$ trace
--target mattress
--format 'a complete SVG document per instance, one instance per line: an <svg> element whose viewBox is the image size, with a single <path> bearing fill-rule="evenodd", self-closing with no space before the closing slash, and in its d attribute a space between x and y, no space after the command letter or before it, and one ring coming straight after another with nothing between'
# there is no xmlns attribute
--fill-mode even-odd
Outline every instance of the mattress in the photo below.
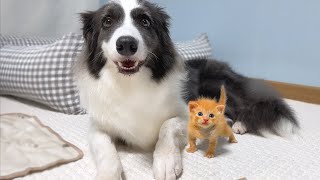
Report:
<svg viewBox="0 0 320 180"><path fill-rule="evenodd" d="M183 164L184 170L180 179L239 179L245 177L248 179L320 179L320 106L291 100L286 100L293 108L296 112L302 127L299 135L288 137L281 137L270 135L263 137L250 134L240 135L235 135L239 142L236 144L229 144L223 139L219 140L216 157L211 159L203 158L203 152L207 146L204 142L200 146L200 150L192 154L187 153L183 150ZM34 104L27 101L10 97L0 97L0 110L1 114L14 112L23 113L36 116L46 125L50 127L65 139L78 147L84 152L84 156L81 160L27 176L19 179L27 180L30 179L52 179L56 180L61 179L66 179L70 180L75 179L94 179L96 170L90 154L87 138L89 119L88 115L68 115L50 110L45 108L40 105ZM152 154L139 152L133 150L125 147L120 147L119 152L126 179L153 179L152 166Z"/></svg>

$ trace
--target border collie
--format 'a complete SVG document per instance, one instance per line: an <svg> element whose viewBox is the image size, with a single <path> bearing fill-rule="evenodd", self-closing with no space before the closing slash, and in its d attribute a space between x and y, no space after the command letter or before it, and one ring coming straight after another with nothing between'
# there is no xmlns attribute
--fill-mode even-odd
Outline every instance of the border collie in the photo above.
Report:
<svg viewBox="0 0 320 180"><path fill-rule="evenodd" d="M279 121L290 122L297 127L299 125L290 109L285 103L274 91L263 84L249 79L234 72L224 63L212 60L195 60L183 62L176 51L169 34L169 17L159 6L144 0L112 0L96 11L81 13L85 43L83 52L75 66L75 80L79 89L81 102L91 117L90 146L97 168L97 179L121 179L122 167L114 142L119 139L134 147L154 152L153 171L156 179L175 179L182 173L181 150L186 135L187 109L187 102L200 96L218 98L220 86L224 84L227 90L228 102L226 116L235 121L233 129L236 133L255 132L263 128L275 130Z"/></svg>

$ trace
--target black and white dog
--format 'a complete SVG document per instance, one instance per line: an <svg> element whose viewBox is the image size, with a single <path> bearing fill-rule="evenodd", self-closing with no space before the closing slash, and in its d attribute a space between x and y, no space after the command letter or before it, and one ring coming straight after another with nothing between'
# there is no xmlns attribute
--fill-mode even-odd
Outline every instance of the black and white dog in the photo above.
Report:
<svg viewBox="0 0 320 180"><path fill-rule="evenodd" d="M92 124L90 135L90 144L92 153L97 166L97 179L121 179L122 167L114 142L115 139L121 139L129 145L154 152L153 172L156 179L174 179L182 173L181 148L185 133L187 117L187 101L202 96L214 97L218 98L220 87L223 83L227 89L228 101L226 115L235 121L233 128L236 133L255 132L263 128L274 130L279 122L289 122L295 126L299 126L289 107L278 97L274 91L263 84L249 79L234 72L226 64L212 60L195 60L186 62L182 61L176 51L169 34L169 16L159 7L152 3L142 0L112 0L96 11L81 14L83 25L83 35L85 39L85 48L75 67L75 80L80 92L81 102L91 116Z"/></svg>

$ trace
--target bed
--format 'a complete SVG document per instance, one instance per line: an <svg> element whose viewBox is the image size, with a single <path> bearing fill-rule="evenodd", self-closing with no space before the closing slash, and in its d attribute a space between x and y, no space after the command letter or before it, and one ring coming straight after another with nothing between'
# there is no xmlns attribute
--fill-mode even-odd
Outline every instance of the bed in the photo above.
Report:
<svg viewBox="0 0 320 180"><path fill-rule="evenodd" d="M200 150L193 154L183 152L183 163L184 171L180 179L238 179L242 178L253 179L320 179L320 135L319 128L320 106L291 100L285 100L291 105L298 115L302 127L299 135L284 138L272 135L266 137L262 137L250 134L240 135L235 135L239 142L238 144L228 144L223 138L219 142L216 158L208 159L203 157L203 150L205 150L206 143L200 144ZM94 179L95 175L95 167L90 155L87 138L89 119L88 115L69 115L53 111L32 102L12 97L0 96L0 102L1 114L17 112L36 116L46 125L50 127L65 139L80 148L83 152L84 156L81 160L44 171L33 174L17 179ZM139 152L126 147L121 146L119 147L121 162L122 162L126 179L153 179L152 168L152 154Z"/></svg>

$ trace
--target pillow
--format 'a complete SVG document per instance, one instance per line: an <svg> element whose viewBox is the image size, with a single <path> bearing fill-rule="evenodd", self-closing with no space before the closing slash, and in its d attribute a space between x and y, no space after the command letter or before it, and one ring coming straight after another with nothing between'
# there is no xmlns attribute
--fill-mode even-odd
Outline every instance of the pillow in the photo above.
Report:
<svg viewBox="0 0 320 180"><path fill-rule="evenodd" d="M183 60L202 59L207 59L212 57L212 48L209 41L207 34L201 34L201 35L194 39L194 40L182 42L177 42L176 41L175 46L178 52L181 56Z"/></svg>
<svg viewBox="0 0 320 180"><path fill-rule="evenodd" d="M78 114L82 112L77 91L72 78L71 66L79 52L81 52L83 41L81 35L69 34L51 44L39 46L25 46L27 41L22 41L22 46L4 45L0 50L0 94L5 95L11 95L20 97L35 101L46 105L56 110L69 114ZM38 41L34 41L38 45Z"/></svg>
<svg viewBox="0 0 320 180"><path fill-rule="evenodd" d="M4 36L0 34L0 48L5 45L23 46L28 46L41 45L45 45L53 43L57 40L56 39L50 38L28 37L10 36L9 35L5 36Z"/></svg>
<svg viewBox="0 0 320 180"><path fill-rule="evenodd" d="M75 85L72 79L72 73L71 69L72 65L76 60L76 56L81 52L83 39L81 35L71 33L57 40L38 38L25 38L10 36L0 36L0 95L10 95L24 98L44 104L58 111L68 114L78 114L85 112L80 106L80 99ZM193 40L184 42L176 42L175 45L183 60L198 59L205 59L211 57L211 46L206 34L203 34Z"/></svg>

